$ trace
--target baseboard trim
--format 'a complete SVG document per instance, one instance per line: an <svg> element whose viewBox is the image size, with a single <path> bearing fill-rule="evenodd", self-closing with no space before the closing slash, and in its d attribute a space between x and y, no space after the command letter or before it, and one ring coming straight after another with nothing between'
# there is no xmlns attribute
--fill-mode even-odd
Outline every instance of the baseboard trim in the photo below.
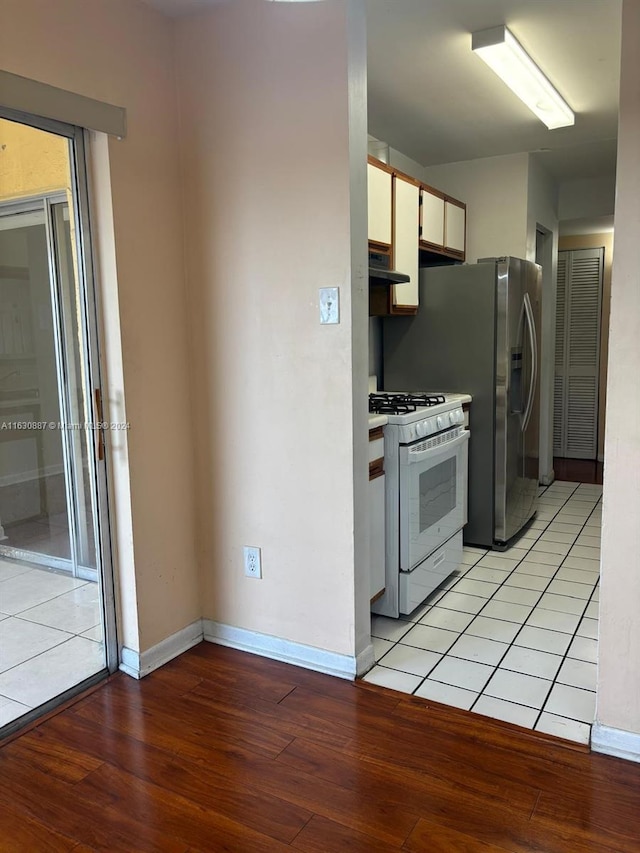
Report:
<svg viewBox="0 0 640 853"><path fill-rule="evenodd" d="M154 646L141 653L123 646L121 650L119 670L134 678L140 679L199 643L203 638L203 625L200 619L166 638Z"/></svg>
<svg viewBox="0 0 640 853"><path fill-rule="evenodd" d="M640 734L610 727L595 722L592 729L591 740L591 747L593 751L625 759L636 762L640 762Z"/></svg>
<svg viewBox="0 0 640 853"><path fill-rule="evenodd" d="M376 665L374 649L372 643L369 644L356 658L356 671L357 677L361 677Z"/></svg>
<svg viewBox="0 0 640 853"><path fill-rule="evenodd" d="M327 651L314 647L280 638L220 623L213 620L203 619L203 630L204 640L291 664L349 680L355 679L359 663L355 657ZM365 649L362 655L367 653L369 649Z"/></svg>

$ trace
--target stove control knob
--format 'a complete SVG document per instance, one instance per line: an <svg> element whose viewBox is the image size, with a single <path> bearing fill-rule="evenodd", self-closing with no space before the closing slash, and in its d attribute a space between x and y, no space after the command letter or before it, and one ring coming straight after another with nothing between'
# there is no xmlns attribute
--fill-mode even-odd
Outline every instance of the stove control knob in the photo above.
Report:
<svg viewBox="0 0 640 853"><path fill-rule="evenodd" d="M452 411L452 412L449 413L449 421L451 425L453 425L457 422L456 419L456 413Z"/></svg>
<svg viewBox="0 0 640 853"><path fill-rule="evenodd" d="M456 423L461 424L463 424L465 419L463 410L459 409L456 413Z"/></svg>
<svg viewBox="0 0 640 853"><path fill-rule="evenodd" d="M428 423L426 420L417 423L416 427L416 431L417 435L421 438L425 437L428 433Z"/></svg>
<svg viewBox="0 0 640 853"><path fill-rule="evenodd" d="M437 416L436 421L437 427L439 430L444 429L446 425L444 416Z"/></svg>

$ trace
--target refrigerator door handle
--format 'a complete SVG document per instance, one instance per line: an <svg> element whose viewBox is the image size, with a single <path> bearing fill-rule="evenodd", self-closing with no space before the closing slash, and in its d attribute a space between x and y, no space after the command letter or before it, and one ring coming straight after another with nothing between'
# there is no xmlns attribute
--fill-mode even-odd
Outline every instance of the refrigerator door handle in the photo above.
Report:
<svg viewBox="0 0 640 853"><path fill-rule="evenodd" d="M530 383L528 398L522 425L523 433L527 429L533 408L536 384L537 382L538 360L535 323L530 297L528 293L524 294L524 307L532 355Z"/></svg>

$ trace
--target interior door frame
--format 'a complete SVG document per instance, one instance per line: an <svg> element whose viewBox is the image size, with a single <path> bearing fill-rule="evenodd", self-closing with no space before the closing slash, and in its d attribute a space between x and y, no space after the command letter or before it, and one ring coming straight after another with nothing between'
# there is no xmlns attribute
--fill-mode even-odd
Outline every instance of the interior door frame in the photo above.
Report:
<svg viewBox="0 0 640 853"><path fill-rule="evenodd" d="M555 359L555 323L557 288L557 236L548 228L537 221L536 226L536 262L542 267L541 290L541 304L539 352L545 354L539 358L539 403L540 431L539 454L539 482L543 485L550 485L555 479L553 464L553 426Z"/></svg>
<svg viewBox="0 0 640 853"><path fill-rule="evenodd" d="M73 233L80 280L78 289L81 303L79 307L85 331L83 338L84 350L82 354L90 386L87 390L93 397L95 391L103 388L100 335L102 327L100 305L96 284L95 267L91 234L89 192L86 155L89 138L85 129L57 121L20 112L0 105L0 117L69 139L69 157L75 229ZM109 485L106 458L99 459L95 451L88 455L92 481L96 496L97 552L96 556L99 563L98 582L100 586L105 648L106 667L111 674L117 671L119 663L111 529L109 506ZM86 683L67 692L71 695L84 687ZM64 696L54 700L56 705ZM89 680L98 680L98 676Z"/></svg>

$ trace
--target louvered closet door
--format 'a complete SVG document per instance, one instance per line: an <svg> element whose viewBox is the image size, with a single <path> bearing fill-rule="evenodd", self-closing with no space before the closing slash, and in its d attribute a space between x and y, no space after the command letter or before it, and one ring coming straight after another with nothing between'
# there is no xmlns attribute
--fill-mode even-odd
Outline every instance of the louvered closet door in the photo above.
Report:
<svg viewBox="0 0 640 853"><path fill-rule="evenodd" d="M587 249L558 252L556 327L556 349L554 403L554 456L595 460L597 453L599 350L604 249Z"/></svg>

